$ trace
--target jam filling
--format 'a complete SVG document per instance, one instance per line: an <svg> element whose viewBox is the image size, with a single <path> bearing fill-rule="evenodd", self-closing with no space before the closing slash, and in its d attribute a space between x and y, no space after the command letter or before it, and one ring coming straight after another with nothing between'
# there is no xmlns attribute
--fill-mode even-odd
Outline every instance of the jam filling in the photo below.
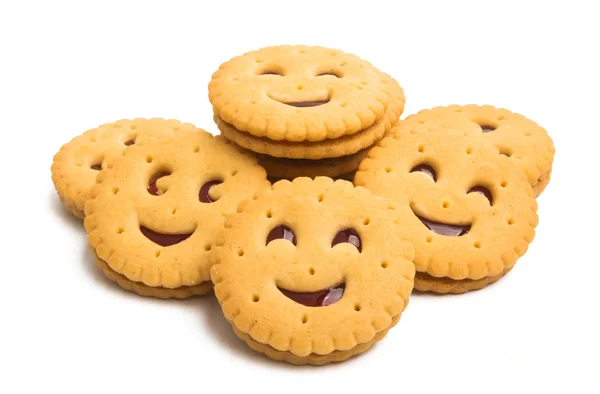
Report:
<svg viewBox="0 0 600 394"><path fill-rule="evenodd" d="M278 288L286 297L300 304L310 307L320 307L332 305L340 300L343 296L345 288L345 283L342 283L335 286L314 292L294 292L282 288Z"/></svg>
<svg viewBox="0 0 600 394"><path fill-rule="evenodd" d="M140 230L145 237L154 243L159 245L165 247L171 246L182 242L190 237L194 233L184 234L169 234L159 233L152 230L144 226L140 226Z"/></svg>

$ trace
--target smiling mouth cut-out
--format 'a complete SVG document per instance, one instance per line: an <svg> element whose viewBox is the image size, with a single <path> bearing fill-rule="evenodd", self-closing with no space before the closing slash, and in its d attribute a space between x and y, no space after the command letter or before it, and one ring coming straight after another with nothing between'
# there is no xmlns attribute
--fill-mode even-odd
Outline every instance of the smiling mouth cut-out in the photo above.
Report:
<svg viewBox="0 0 600 394"><path fill-rule="evenodd" d="M300 108L313 107L320 106L326 104L331 100L328 99L326 100L311 101L291 102L281 102L284 104L291 106Z"/></svg>
<svg viewBox="0 0 600 394"><path fill-rule="evenodd" d="M190 237L194 233L180 234L167 234L156 232L144 226L140 226L140 230L145 237L154 243L161 246L166 247L174 245L184 241Z"/></svg>
<svg viewBox="0 0 600 394"><path fill-rule="evenodd" d="M435 221L427 219L419 215L413 210L413 214L431 231L439 235L446 236L452 236L456 237L465 235L469 232L471 228L471 224L465 225L458 225L440 222Z"/></svg>
<svg viewBox="0 0 600 394"><path fill-rule="evenodd" d="M324 105L330 102L331 98L329 95L323 99L308 100L296 101L287 101L277 97L277 94L273 95L269 94L268 97L277 102L290 106L298 108L306 108L315 107L319 106ZM319 98L323 98L323 96L319 94Z"/></svg>
<svg viewBox="0 0 600 394"><path fill-rule="evenodd" d="M314 292L295 292L279 287L278 288L286 297L297 303L310 307L322 307L334 304L342 298L345 288L345 283L341 283L332 287Z"/></svg>

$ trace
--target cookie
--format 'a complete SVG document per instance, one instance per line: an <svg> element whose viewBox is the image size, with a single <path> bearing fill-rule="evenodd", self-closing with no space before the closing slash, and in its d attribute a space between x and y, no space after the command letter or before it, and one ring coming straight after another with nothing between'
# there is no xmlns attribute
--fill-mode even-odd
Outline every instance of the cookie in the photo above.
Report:
<svg viewBox="0 0 600 394"><path fill-rule="evenodd" d="M225 213L234 212L239 202L252 196L256 192L269 186L264 169L257 164L255 159L221 137L215 137L200 129L180 131L172 139L148 141L139 146L131 146L124 151L122 158L100 172L90 193L90 198L85 206L85 227L88 233L88 239L97 263L109 279L126 289L142 295L160 298L183 298L208 292L212 289L209 274L209 253L214 244L214 233L223 227Z"/></svg>
<svg viewBox="0 0 600 394"><path fill-rule="evenodd" d="M377 195L387 198L401 216L401 221L407 229L408 240L415 246L416 254L414 261L416 266L415 289L443 293L460 293L478 289L497 280L510 270L526 251L535 234L535 228L538 222L536 202L524 172L509 158L499 154L494 146L483 143L481 139L450 130L443 133L425 131L423 127L418 133L395 133L380 142L360 165L354 180L355 185L364 186Z"/></svg>
<svg viewBox="0 0 600 394"><path fill-rule="evenodd" d="M276 141L319 141L338 138L356 133L372 125L381 119L390 101L379 71L369 63L356 56L337 50L320 47L302 46L276 46L256 50L234 58L220 66L219 70L215 72L209 85L209 98L217 115L225 122L239 130L257 137L263 137Z"/></svg>
<svg viewBox="0 0 600 394"><path fill-rule="evenodd" d="M511 158L514 163L525 171L536 196L540 194L549 182L555 149L552 140L544 128L521 115L491 106L468 105L464 106L453 105L448 107L438 107L407 117L397 129L401 132L409 132L424 126L433 129L443 130L448 128L462 131L498 148L500 153Z"/></svg>
<svg viewBox="0 0 600 394"><path fill-rule="evenodd" d="M129 145L142 143L146 140L154 138L165 138L172 137L177 131L196 130L193 125L173 120L155 118L148 119L120 120L114 123L106 124L94 129L87 131L61 147L60 151L55 155L52 166L52 178L59 197L66 209L80 218L84 217L84 205L88 198L90 190L94 184L99 171L103 168L110 168L115 159L120 158L123 150Z"/></svg>
<svg viewBox="0 0 600 394"><path fill-rule="evenodd" d="M317 176L324 176L334 178L342 176L356 171L360 163L367 155L369 149L364 149L352 155L336 158L316 160L302 159L287 159L277 158L266 155L258 155L259 164L264 167L269 177L291 180L298 177L308 177L313 178Z"/></svg>
<svg viewBox="0 0 600 394"><path fill-rule="evenodd" d="M351 155L371 146L382 138L398 120L403 111L405 101L403 91L396 81L387 75L380 72L380 77L385 90L390 95L390 103L382 118L370 126L353 135L347 135L334 139L329 139L314 142L308 141L297 142L285 140L275 140L264 137L258 137L240 130L223 120L219 115L215 114L214 119L222 135L239 145L255 152L281 158L318 160L316 159L333 158ZM298 109L302 113L309 112L312 108Z"/></svg>
<svg viewBox="0 0 600 394"><path fill-rule="evenodd" d="M334 181L330 178L318 177L313 181L309 178L296 178L293 182L281 181L238 206L237 213L228 217L212 252L211 277L215 285L214 289L226 318L232 325L236 334L255 350L275 359L297 364L320 365L344 360L367 349L382 337L397 322L406 306L412 289L415 270L412 261L414 251L411 244L402 240L403 225L385 200L374 196L364 188L356 188L348 181Z"/></svg>

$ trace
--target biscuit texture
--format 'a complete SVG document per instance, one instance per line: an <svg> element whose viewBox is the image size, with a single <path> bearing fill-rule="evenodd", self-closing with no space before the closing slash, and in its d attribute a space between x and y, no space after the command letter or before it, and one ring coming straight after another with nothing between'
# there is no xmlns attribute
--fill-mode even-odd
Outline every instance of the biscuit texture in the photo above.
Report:
<svg viewBox="0 0 600 394"><path fill-rule="evenodd" d="M398 130L402 132L409 132L420 128L435 129L442 132L447 129L457 130L481 140L498 148L499 152L508 157L527 174L528 179L534 190L536 196L540 194L548 183L553 161L555 150L552 140L546 130L533 121L511 111L491 106L467 105L463 106L454 105L446 107L438 107L422 111L405 119L399 126Z"/></svg>
<svg viewBox="0 0 600 394"><path fill-rule="evenodd" d="M367 156L369 148L360 151L352 155L336 158L316 160L302 159L291 159L277 158L266 155L258 155L259 164L264 167L269 177L291 180L298 177L308 177L313 178L319 176L324 176L334 178L357 171L360 162Z"/></svg>
<svg viewBox="0 0 600 394"><path fill-rule="evenodd" d="M140 146L131 146L123 152L123 157L112 166L100 172L85 207L85 224L90 245L100 260L104 261L111 270L130 281L154 288L179 289L186 287L207 286L210 265L209 254L214 242L214 233L223 226L224 215L234 211L239 202L250 197L256 192L269 186L264 169L257 164L255 159L221 137L215 137L200 129L187 132L179 131L177 136L169 140L150 141ZM148 233L158 234L162 237L176 235L177 240L164 245ZM208 201L201 198L203 189L213 181L221 182L207 189Z"/></svg>
<svg viewBox="0 0 600 394"><path fill-rule="evenodd" d="M215 72L209 85L209 98L216 113L225 122L242 131L257 137L263 137L277 141L322 141L356 133L372 125L382 118L390 102L390 97L382 80L382 74L368 62L356 56L337 50L320 47L302 46L275 46L253 51L234 58L220 66L219 70ZM309 107L298 107L293 103L314 103Z"/></svg>
<svg viewBox="0 0 600 394"><path fill-rule="evenodd" d="M179 131L192 131L197 129L191 124L180 122L176 120L167 120L158 118L148 119L139 118L131 120L120 120L116 122L102 125L97 128L89 130L61 147L60 151L55 155L51 169L53 181L59 197L65 208L80 218L84 217L84 205L89 197L89 193L101 168L110 168L115 160L121 157L122 151L130 144L142 144L149 139L173 137Z"/></svg>
<svg viewBox="0 0 600 394"><path fill-rule="evenodd" d="M437 278L447 278L457 281L468 279L475 280L497 276L514 265L519 257L523 255L534 237L537 218L537 205L525 175L510 159L498 153L496 148L477 139L449 130L443 133L423 128L414 134L394 129L392 135L381 141L361 164L354 180L355 184L372 190L374 194L388 198L401 216L401 222L410 229L407 239L415 246L416 256L414 261L418 272ZM444 234L439 225L450 227L453 235ZM429 166L429 171L422 171L423 165ZM486 190L490 199L482 192L482 188ZM433 287L426 290L436 291Z"/></svg>
<svg viewBox="0 0 600 394"><path fill-rule="evenodd" d="M206 281L194 286L183 286L176 288L152 287L146 285L140 282L135 282L120 274L111 269L107 263L98 257L96 253L92 251L95 263L103 272L107 278L114 282L123 289L129 291L133 292L141 296L163 299L185 299L193 296L204 295L212 292L213 285L211 281Z"/></svg>
<svg viewBox="0 0 600 394"><path fill-rule="evenodd" d="M281 181L238 206L237 213L228 217L211 256L214 264L211 270L215 293L226 317L240 336L255 349L273 358L300 364L321 364L344 359L365 350L375 341L381 338L399 317L407 304L413 285L415 269L411 261L414 256L413 246L402 240L402 225L385 200L375 197L364 188L356 188L349 182L317 176L316 180L297 178L292 182ZM286 296L283 291L302 292L317 292L338 285L345 286L341 299L327 306L308 306ZM361 249L347 242L335 244L336 234L347 228L353 228L361 241ZM295 235L295 244L288 239L268 240L271 232L282 225L288 226Z"/></svg>

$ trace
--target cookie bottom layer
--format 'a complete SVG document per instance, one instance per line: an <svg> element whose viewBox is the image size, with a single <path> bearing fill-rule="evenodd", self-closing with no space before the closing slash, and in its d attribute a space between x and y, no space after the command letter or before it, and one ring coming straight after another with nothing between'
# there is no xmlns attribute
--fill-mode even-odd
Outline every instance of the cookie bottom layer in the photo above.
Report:
<svg viewBox="0 0 600 394"><path fill-rule="evenodd" d="M393 317L391 325L386 329L376 334L372 340L366 343L359 344L352 348L344 351L337 350L331 353L322 355L318 354L311 354L305 357L301 357L286 351L279 351L268 345L260 343L252 339L250 335L240 331L233 326L233 330L236 335L247 343L250 348L259 353L261 353L276 361L283 361L297 365L307 365L320 366L336 362L341 362L366 351L374 344L384 338L387 333L400 319L400 315Z"/></svg>
<svg viewBox="0 0 600 394"><path fill-rule="evenodd" d="M371 126L355 134L334 139L330 139L317 142L301 142L275 141L262 137L255 137L248 133L238 130L215 115L214 119L222 135L229 140L244 148L254 152L280 158L295 159L308 159L317 160L352 155L378 142L391 128L397 119L397 115L388 111L383 118Z"/></svg>
<svg viewBox="0 0 600 394"><path fill-rule="evenodd" d="M423 272L416 272L414 289L418 291L445 294L449 293L456 294L460 294L475 290L479 290L488 285L497 281L513 268L507 268L498 275L486 277L476 280L467 279L461 280L456 280L446 277L435 277Z"/></svg>
<svg viewBox="0 0 600 394"><path fill-rule="evenodd" d="M534 196L534 197L538 197L544 190L549 183L551 179L551 175L552 171L551 168L547 173L540 177L537 183L533 185L532 185Z"/></svg>
<svg viewBox="0 0 600 394"><path fill-rule="evenodd" d="M71 202L62 196L58 190L57 191L59 195L59 198L64 208L69 212L73 214L77 217L81 219L85 219L85 214L83 210L77 207L76 203L75 202Z"/></svg>
<svg viewBox="0 0 600 394"><path fill-rule="evenodd" d="M270 177L291 180L298 177L308 177L313 178L317 176L324 176L334 178L356 171L360 163L368 155L369 147L354 154L337 158L333 158L317 160L303 159L291 159L279 158L266 155L257 155L260 165L264 167Z"/></svg>
<svg viewBox="0 0 600 394"><path fill-rule="evenodd" d="M102 270L106 277L118 284L122 288L142 296L163 299L183 299L199 295L203 295L211 292L213 288L212 281L206 281L194 286L185 286L178 288L151 287L139 282L132 281L110 268L108 264L93 252L96 265Z"/></svg>

